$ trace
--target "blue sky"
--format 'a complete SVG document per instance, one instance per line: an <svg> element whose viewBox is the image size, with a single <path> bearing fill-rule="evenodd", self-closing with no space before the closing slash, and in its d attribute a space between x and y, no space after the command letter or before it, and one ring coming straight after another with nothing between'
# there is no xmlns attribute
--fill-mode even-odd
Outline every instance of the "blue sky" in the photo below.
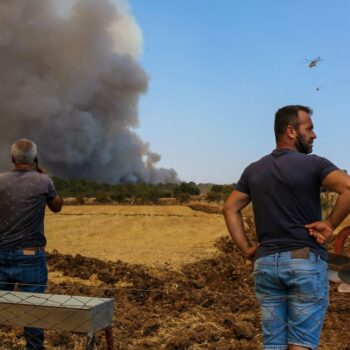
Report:
<svg viewBox="0 0 350 350"><path fill-rule="evenodd" d="M151 78L147 95L142 97L139 110L140 126L137 130L142 139L149 142L152 150L161 154L160 166L175 169L183 181L230 183L237 181L245 166L269 152L275 147L273 129L274 112L280 107L287 104L304 104L313 108L315 129L318 138L314 145L314 153L328 158L341 168L350 170L350 156L347 151L350 128L347 103L350 91L350 74L349 69L350 55L349 44L350 24L348 17L350 2L346 1L256 0L130 0L132 11L143 34L143 53L139 61ZM324 59L314 68L310 69L305 59L320 56Z"/></svg>

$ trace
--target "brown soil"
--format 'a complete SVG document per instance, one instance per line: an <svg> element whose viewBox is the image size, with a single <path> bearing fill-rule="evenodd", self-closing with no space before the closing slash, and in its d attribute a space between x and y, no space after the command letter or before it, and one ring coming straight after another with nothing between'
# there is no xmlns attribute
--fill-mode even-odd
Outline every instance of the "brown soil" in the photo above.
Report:
<svg viewBox="0 0 350 350"><path fill-rule="evenodd" d="M199 211L211 214L222 214L222 206L205 203L200 203L196 202L198 203L191 203L187 205L187 206L193 210L198 211Z"/></svg>
<svg viewBox="0 0 350 350"><path fill-rule="evenodd" d="M54 252L48 255L50 282L47 292L61 294L98 296L115 298L116 306L113 324L113 333L115 349L143 349L196 350L200 349L225 350L261 350L261 341L258 306L254 294L252 278L252 264L244 259L228 238L224 236L215 242L216 253L213 257L186 264L179 270L162 267L153 268L119 261L109 262L77 255L75 257ZM320 350L350 350L350 295L337 293L335 284L331 284L330 305L322 335ZM85 338L67 333L48 331L46 336L48 349L84 349ZM24 349L20 331L7 328L0 334L1 349ZM96 349L106 349L103 333L97 333ZM253 237L253 221L248 217L249 234Z"/></svg>

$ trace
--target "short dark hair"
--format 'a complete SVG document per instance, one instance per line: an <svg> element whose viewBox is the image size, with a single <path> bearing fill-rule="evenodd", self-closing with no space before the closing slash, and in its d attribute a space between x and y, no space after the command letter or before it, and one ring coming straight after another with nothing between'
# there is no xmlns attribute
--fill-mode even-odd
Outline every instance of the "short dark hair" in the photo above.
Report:
<svg viewBox="0 0 350 350"><path fill-rule="evenodd" d="M283 107L278 110L275 115L275 119L274 130L275 134L276 142L278 141L280 135L284 133L288 125L292 125L297 130L299 126L298 117L298 113L300 110L312 115L313 112L311 108L305 106L299 105L289 105L284 107Z"/></svg>

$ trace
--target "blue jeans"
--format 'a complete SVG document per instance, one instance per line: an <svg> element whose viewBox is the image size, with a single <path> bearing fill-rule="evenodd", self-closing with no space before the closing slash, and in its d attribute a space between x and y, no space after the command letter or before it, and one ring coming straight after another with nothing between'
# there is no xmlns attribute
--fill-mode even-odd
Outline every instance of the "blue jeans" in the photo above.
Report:
<svg viewBox="0 0 350 350"><path fill-rule="evenodd" d="M46 256L45 252L33 252L33 255L24 255L23 250L1 251L0 249L0 290L12 291L17 282L19 291L26 292L44 293L48 275L47 273ZM26 327L24 329L24 333L26 341L26 350L40 350L44 349L44 333L42 329Z"/></svg>
<svg viewBox="0 0 350 350"><path fill-rule="evenodd" d="M263 350L283 350L288 349L288 344L303 346L314 350L318 347L323 321L328 305L328 277L327 270L328 264L316 254L309 252L309 259L292 258L292 252L283 252L260 258L255 262L254 275L256 294L260 304L263 336Z"/></svg>

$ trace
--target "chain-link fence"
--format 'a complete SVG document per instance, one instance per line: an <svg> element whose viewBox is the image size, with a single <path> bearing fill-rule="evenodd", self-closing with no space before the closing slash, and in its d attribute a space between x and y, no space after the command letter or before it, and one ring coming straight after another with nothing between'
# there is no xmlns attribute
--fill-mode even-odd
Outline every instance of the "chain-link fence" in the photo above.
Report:
<svg viewBox="0 0 350 350"><path fill-rule="evenodd" d="M112 299L115 303L111 317L111 332L106 335L112 337L114 349L126 349L139 350L143 349L224 350L260 350L262 346L259 305L255 297L251 264L244 259L226 238L218 244L219 252L215 256L185 265L179 271L166 267L154 269L139 265L127 264L119 261L105 262L97 259L80 256L71 256L58 253L48 254L49 282L43 295L22 296L9 292L1 292L1 296L5 302L0 304L0 314L4 311L6 316L0 331L0 349L25 349L25 336L24 327L43 327L45 335L45 348L49 350L87 349L106 350L108 346L105 332L101 326L94 336L85 332L87 328L81 328L88 322L80 312L93 312L95 306ZM350 342L345 335L350 332L347 326L347 314L350 318L350 300L348 294L339 294L336 289L339 284L331 284L330 305L322 335L320 350L348 349ZM61 308L66 312L58 318L55 312ZM308 309L301 309L301 313L308 314ZM69 329L61 326L66 323L71 325ZM102 315L97 312L97 319ZM27 323L32 319L35 323ZM58 294L62 299L56 299ZM76 309L76 304L81 305Z"/></svg>

